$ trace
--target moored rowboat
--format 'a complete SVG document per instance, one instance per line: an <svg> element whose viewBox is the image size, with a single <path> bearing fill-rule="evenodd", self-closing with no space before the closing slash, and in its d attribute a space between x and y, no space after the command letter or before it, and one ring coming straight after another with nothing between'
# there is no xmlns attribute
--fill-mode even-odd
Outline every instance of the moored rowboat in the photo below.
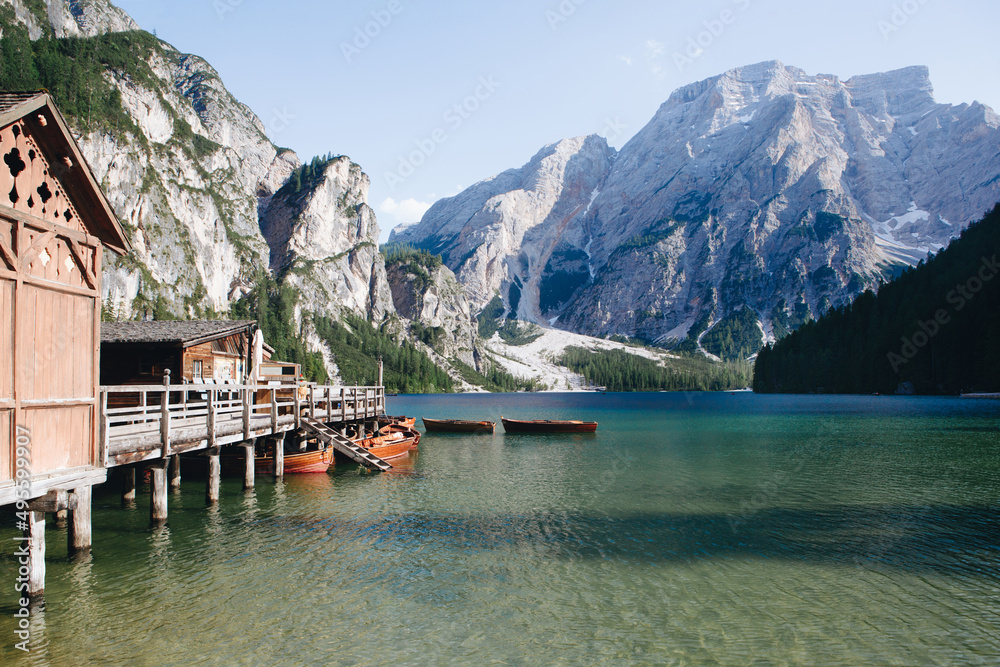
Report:
<svg viewBox="0 0 1000 667"><path fill-rule="evenodd" d="M501 417L504 429L507 433L518 434L546 434L569 433L596 433L598 423L573 420L512 420Z"/></svg>
<svg viewBox="0 0 1000 667"><path fill-rule="evenodd" d="M416 417L394 416L390 416L384 415L378 418L379 424L383 426L390 425L403 426L411 428L414 428L416 424Z"/></svg>
<svg viewBox="0 0 1000 667"><path fill-rule="evenodd" d="M355 441L355 444L368 449L370 453L384 460L388 460L406 455L412 450L416 450L419 443L420 435L418 431L398 424L391 424L381 428L378 435L373 437Z"/></svg>
<svg viewBox="0 0 1000 667"><path fill-rule="evenodd" d="M495 422L489 421L447 420L441 420L422 418L423 424L428 432L459 433L491 434L495 432Z"/></svg>
<svg viewBox="0 0 1000 667"><path fill-rule="evenodd" d="M284 473L292 474L326 473L334 459L334 451L330 446L323 449L284 454ZM244 465L242 455L225 455L221 458L222 470L227 474L242 474ZM255 473L259 475L270 475L275 473L275 461L273 453L262 456L255 456Z"/></svg>

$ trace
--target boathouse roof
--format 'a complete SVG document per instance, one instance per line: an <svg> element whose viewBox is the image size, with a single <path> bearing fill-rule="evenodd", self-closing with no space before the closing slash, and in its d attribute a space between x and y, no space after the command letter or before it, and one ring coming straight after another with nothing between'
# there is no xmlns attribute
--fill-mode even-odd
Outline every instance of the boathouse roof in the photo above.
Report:
<svg viewBox="0 0 1000 667"><path fill-rule="evenodd" d="M131 321L127 322L104 322L101 327L101 344L127 343L142 344L172 344L190 347L236 334L251 331L258 326L255 321Z"/></svg>
<svg viewBox="0 0 1000 667"><path fill-rule="evenodd" d="M89 227L87 231L95 236L109 249L124 256L131 248L118 218L76 141L65 119L59 111L50 95L45 91L25 92L0 92L0 129L22 120L27 130L38 144L46 158L53 177L62 183L63 187L81 213L86 212L85 218Z"/></svg>

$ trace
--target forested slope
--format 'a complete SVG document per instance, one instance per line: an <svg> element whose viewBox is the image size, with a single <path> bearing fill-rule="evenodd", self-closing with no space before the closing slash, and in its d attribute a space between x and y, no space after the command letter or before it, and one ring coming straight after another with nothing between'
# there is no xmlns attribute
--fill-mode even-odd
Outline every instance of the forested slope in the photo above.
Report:
<svg viewBox="0 0 1000 667"><path fill-rule="evenodd" d="M1000 205L939 253L881 288L878 293L864 292L849 306L837 308L761 352L756 363L754 386L756 392L769 393L827 392L832 393L890 393L899 390L928 394L949 394L1000 389Z"/></svg>

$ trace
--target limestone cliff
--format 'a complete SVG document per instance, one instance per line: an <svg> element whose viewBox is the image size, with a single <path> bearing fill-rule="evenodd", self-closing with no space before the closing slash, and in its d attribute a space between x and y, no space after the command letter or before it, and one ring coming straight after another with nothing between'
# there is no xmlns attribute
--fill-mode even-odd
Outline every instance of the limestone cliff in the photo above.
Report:
<svg viewBox="0 0 1000 667"><path fill-rule="evenodd" d="M935 102L927 68L917 67L843 80L831 75L811 75L774 61L736 69L676 91L648 124L615 155L593 138L550 146L521 169L489 179L433 206L419 223L399 231L392 239L443 253L477 307L500 289L512 315L593 335L621 334L659 342L702 336L714 323L750 307L768 336L790 329L873 286L899 265L913 264L940 248L1000 199L1000 117L982 104L945 105Z"/></svg>
<svg viewBox="0 0 1000 667"><path fill-rule="evenodd" d="M301 178L288 182L269 199L261 214L261 229L271 249L271 269L299 291L301 309L336 318L345 310L377 323L394 310L384 264L378 249L379 228L373 211L367 203L369 179L359 166L346 157L338 157L317 163L314 176L303 183Z"/></svg>
<svg viewBox="0 0 1000 667"><path fill-rule="evenodd" d="M388 260L386 267L396 313L410 322L412 336L428 345L444 358L456 358L472 368L478 367L478 345L477 324L463 288L451 270L438 262L422 262L414 256Z"/></svg>

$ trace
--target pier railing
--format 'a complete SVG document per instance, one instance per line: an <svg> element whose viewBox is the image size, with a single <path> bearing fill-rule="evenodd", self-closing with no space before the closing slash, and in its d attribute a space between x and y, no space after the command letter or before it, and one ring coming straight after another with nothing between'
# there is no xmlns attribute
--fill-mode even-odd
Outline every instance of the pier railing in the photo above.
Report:
<svg viewBox="0 0 1000 667"><path fill-rule="evenodd" d="M386 412L384 387L354 387L267 385L184 384L178 385L102 386L100 397L100 441L104 466L111 467L164 458L177 454L246 441L299 429L303 417L329 422L344 422L374 418Z"/></svg>

